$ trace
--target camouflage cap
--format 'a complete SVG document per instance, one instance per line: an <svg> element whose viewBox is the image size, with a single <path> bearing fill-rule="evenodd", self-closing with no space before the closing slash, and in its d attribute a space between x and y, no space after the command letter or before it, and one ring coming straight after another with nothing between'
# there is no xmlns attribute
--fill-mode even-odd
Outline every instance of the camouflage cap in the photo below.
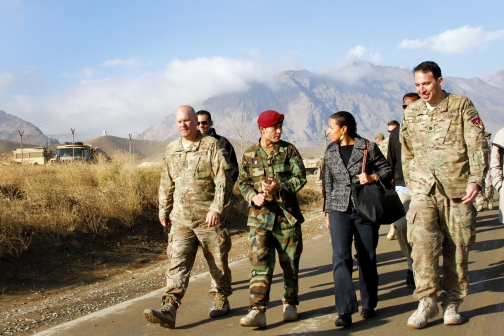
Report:
<svg viewBox="0 0 504 336"><path fill-rule="evenodd" d="M490 135L492 134L486 131L484 133L484 137L492 136Z"/></svg>
<svg viewBox="0 0 504 336"><path fill-rule="evenodd" d="M385 138L383 134L381 133L377 133L374 138L377 139L384 140Z"/></svg>

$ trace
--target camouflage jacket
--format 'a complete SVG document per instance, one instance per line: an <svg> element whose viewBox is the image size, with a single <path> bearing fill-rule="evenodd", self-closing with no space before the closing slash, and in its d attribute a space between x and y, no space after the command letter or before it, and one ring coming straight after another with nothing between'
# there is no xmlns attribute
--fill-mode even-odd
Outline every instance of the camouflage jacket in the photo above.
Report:
<svg viewBox="0 0 504 336"><path fill-rule="evenodd" d="M180 138L169 143L166 149L159 191L159 218L164 219L169 218L173 221L186 221L205 220L207 212L211 210L222 213L225 203L226 194L232 185L229 174L225 174L229 167L223 155L222 150L215 138L198 133L197 139L185 150Z"/></svg>
<svg viewBox="0 0 504 336"><path fill-rule="evenodd" d="M441 184L448 197L453 198L460 198L465 195L468 183L477 183L481 188L483 181L483 174L485 170L485 160L483 150L483 136L484 126L473 104L468 98L454 94L446 94L445 98L430 112L425 103L420 99L408 106L404 113L401 134L403 174L409 193L427 195L436 181Z"/></svg>
<svg viewBox="0 0 504 336"><path fill-rule="evenodd" d="M388 154L388 150L389 138L385 138L379 145L378 143L378 147L382 153L385 158L387 159Z"/></svg>
<svg viewBox="0 0 504 336"><path fill-rule="evenodd" d="M244 152L239 175L238 180L240 191L244 198L251 207L249 213L248 226L258 227L269 230L272 230L277 215L281 212L291 226L302 223L304 220L298 202L296 194L306 183L306 173L301 156L295 147L291 144L285 141L281 141L273 146L272 159L268 159L266 152L261 148L260 143L255 144ZM277 196L271 201L267 201L264 206L258 207L253 204L252 198L259 193L262 193L261 182L268 181L268 176L273 176L281 185L281 190L277 192Z"/></svg>

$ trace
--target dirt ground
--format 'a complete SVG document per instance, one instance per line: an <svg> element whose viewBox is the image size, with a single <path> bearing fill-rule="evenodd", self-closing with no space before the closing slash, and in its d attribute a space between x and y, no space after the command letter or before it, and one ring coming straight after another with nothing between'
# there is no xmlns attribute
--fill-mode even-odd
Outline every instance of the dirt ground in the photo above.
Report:
<svg viewBox="0 0 504 336"><path fill-rule="evenodd" d="M165 286L164 271L166 264L166 248L167 236L160 224L156 221L143 223L132 230L116 225L112 231L102 234L76 232L73 236L66 239L56 248L47 248L43 242L32 243L32 247L19 258L5 255L0 258L0 335L18 335L31 334L90 313L142 295ZM303 234L306 239L323 231L323 224L320 218L321 203L304 207L303 212L307 222L303 224ZM248 250L248 228L231 228L233 246L229 256L230 262L246 257ZM207 265L199 251L192 273L194 275L207 271ZM305 188L315 188L312 175Z"/></svg>

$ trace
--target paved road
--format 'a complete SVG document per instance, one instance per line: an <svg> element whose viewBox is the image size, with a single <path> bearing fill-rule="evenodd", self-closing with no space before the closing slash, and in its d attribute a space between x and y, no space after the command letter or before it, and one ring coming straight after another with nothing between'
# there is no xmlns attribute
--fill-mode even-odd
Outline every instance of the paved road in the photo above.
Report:
<svg viewBox="0 0 504 336"><path fill-rule="evenodd" d="M177 316L177 329L169 330L147 322L142 315L144 308L159 308L162 289L151 293L52 328L37 334L42 335L205 335L332 335L336 332L342 335L406 335L410 333L429 335L504 335L504 225L498 223L498 214L495 210L479 213L477 228L477 242L472 248L470 258L470 293L460 310L465 323L460 326L444 326L441 313L429 323L428 327L420 331L407 327L406 321L417 305L412 296L412 290L405 288L406 262L400 252L397 241L389 241L385 238L389 226L383 226L380 231L381 235L378 250L380 280L378 308L376 318L364 320L354 313L354 325L347 329L336 329L334 325L336 314L334 310L333 283L330 264L331 252L329 237L325 234L306 240L301 265L299 321L282 323L281 284L280 266L276 268L270 306L267 312L267 329L244 328L239 326L239 320L247 311L249 261L245 259L232 264L234 294L230 297L231 313L221 318L211 319L206 317L213 298L207 294L209 282L208 273L193 277ZM358 283L357 272L354 272L354 285Z"/></svg>

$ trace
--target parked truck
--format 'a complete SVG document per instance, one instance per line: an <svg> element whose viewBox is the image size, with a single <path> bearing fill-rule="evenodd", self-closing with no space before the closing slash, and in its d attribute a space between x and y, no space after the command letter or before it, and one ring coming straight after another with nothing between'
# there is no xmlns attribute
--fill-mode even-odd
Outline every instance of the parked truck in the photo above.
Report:
<svg viewBox="0 0 504 336"><path fill-rule="evenodd" d="M14 151L14 161L21 163L38 164L42 165L48 163L52 156L52 152L42 147L36 147L34 148L19 148Z"/></svg>
<svg viewBox="0 0 504 336"><path fill-rule="evenodd" d="M312 158L314 157L307 159L303 159L303 163L305 167L307 173L311 173L315 175L317 175L318 171L320 168L322 158Z"/></svg>
<svg viewBox="0 0 504 336"><path fill-rule="evenodd" d="M97 157L98 149L92 145L79 142L71 143L73 142L65 142L65 144L57 146L56 148L54 157L49 161L52 163L64 162L73 161L78 161L91 162L95 161Z"/></svg>

